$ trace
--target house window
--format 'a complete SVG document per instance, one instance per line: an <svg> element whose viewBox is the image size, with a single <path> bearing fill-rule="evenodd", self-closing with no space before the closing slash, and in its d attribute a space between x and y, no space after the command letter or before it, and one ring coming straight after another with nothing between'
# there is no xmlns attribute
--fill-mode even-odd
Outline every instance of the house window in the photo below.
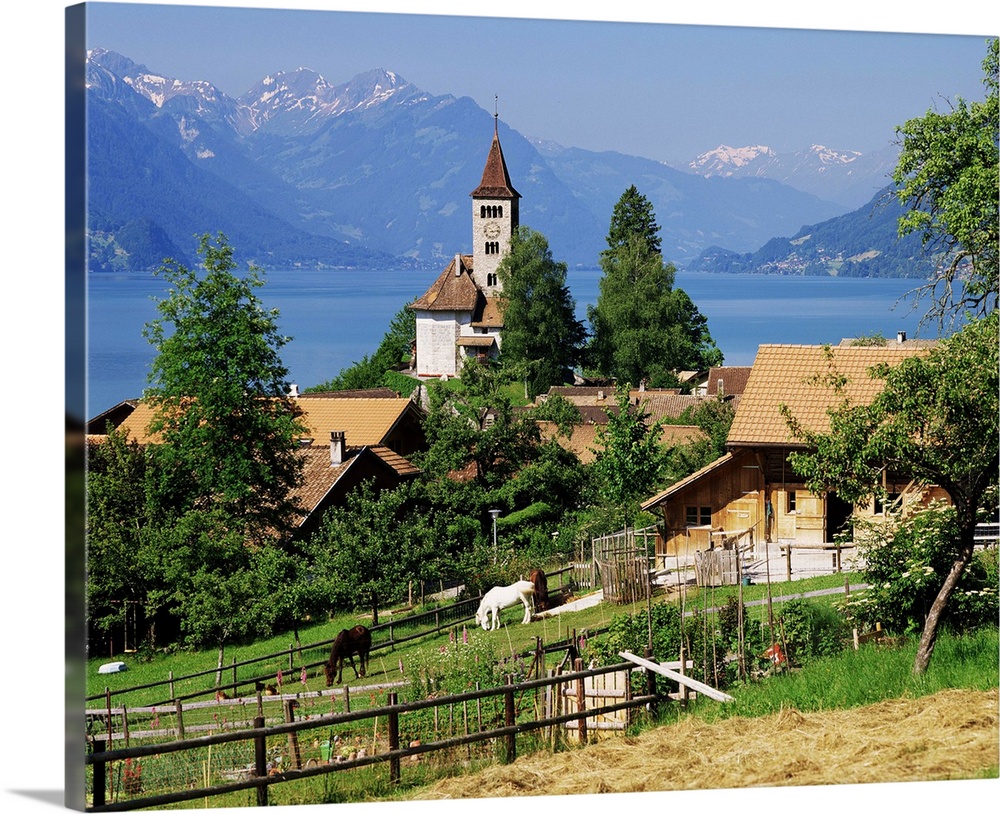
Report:
<svg viewBox="0 0 1000 814"><path fill-rule="evenodd" d="M497 273L489 273L487 276L487 285L491 287L497 285Z"/></svg>
<svg viewBox="0 0 1000 814"><path fill-rule="evenodd" d="M874 500L874 515L885 515L887 506L890 512L900 499L901 493L893 491L888 493L883 497L883 493L876 493Z"/></svg>
<svg viewBox="0 0 1000 814"><path fill-rule="evenodd" d="M794 490L786 491L786 514L794 514L796 511L796 493Z"/></svg>
<svg viewBox="0 0 1000 814"><path fill-rule="evenodd" d="M482 205L480 209L480 217L484 219L487 217L487 209L485 205Z"/></svg>
<svg viewBox="0 0 1000 814"><path fill-rule="evenodd" d="M686 512L686 525L691 526L706 526L711 525L712 519L712 514L711 507L701 506L687 506L685 510Z"/></svg>
<svg viewBox="0 0 1000 814"><path fill-rule="evenodd" d="M494 254L499 254L500 250L500 245L498 241L488 241L485 245L485 254L489 255Z"/></svg>

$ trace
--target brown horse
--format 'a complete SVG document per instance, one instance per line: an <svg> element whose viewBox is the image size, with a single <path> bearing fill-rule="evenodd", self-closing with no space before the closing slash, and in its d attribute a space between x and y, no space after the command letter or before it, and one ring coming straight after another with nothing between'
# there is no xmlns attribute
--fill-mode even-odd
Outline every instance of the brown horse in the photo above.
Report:
<svg viewBox="0 0 1000 814"><path fill-rule="evenodd" d="M357 678L365 676L368 664L371 641L371 634L368 628L359 625L349 629L344 629L338 634L333 643L329 659L325 667L327 688L332 685L336 676L336 684L341 684L344 659L348 660ZM353 655L358 655L360 665L360 673L354 662Z"/></svg>
<svg viewBox="0 0 1000 814"><path fill-rule="evenodd" d="M543 570L535 568L531 571L528 578L534 584L534 601L537 612L549 609L549 601L547 587L547 578Z"/></svg>

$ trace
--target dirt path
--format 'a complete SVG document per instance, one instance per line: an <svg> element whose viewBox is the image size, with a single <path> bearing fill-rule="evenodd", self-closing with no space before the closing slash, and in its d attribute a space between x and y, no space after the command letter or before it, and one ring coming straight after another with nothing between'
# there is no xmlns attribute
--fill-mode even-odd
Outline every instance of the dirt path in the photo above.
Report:
<svg viewBox="0 0 1000 814"><path fill-rule="evenodd" d="M997 777L998 765L998 692L951 690L918 699L893 699L864 708L805 714L792 709L757 719L735 718L712 724L693 719L628 738L618 736L563 753L524 756L511 765L491 767L474 775L444 780L415 794L411 799L438 800L447 799L682 790L879 783Z"/></svg>

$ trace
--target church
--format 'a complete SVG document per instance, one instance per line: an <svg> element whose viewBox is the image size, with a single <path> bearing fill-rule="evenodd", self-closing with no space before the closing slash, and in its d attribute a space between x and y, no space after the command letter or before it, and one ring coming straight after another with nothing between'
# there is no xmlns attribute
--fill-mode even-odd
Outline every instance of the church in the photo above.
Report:
<svg viewBox="0 0 1000 814"><path fill-rule="evenodd" d="M411 304L416 320L416 374L421 377L449 377L459 375L467 358L494 358L499 354L502 319L499 295L502 289L496 270L508 250L512 235L519 223L519 193L513 188L500 144L496 116L494 134L480 184L472 193L472 255L458 253L422 296Z"/></svg>

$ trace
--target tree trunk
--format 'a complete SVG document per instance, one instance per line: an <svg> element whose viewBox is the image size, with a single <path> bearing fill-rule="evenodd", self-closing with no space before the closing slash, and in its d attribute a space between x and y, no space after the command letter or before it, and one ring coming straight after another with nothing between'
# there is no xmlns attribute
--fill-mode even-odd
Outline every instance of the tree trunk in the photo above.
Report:
<svg viewBox="0 0 1000 814"><path fill-rule="evenodd" d="M974 526L967 534L964 529L962 533L963 541L959 557L953 564L926 617L912 671L914 675L922 675L928 668L935 645L939 622L951 596L958 583L967 564L971 561L974 544L972 540L974 533Z"/></svg>

